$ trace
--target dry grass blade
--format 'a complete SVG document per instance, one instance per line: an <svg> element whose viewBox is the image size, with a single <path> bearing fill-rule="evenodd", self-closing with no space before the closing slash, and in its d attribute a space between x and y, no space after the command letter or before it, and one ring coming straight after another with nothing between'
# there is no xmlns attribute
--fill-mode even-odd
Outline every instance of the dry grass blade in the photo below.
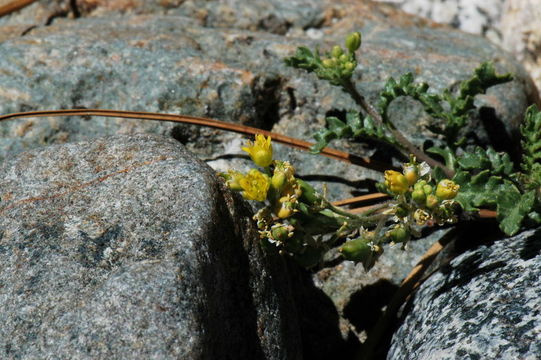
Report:
<svg viewBox="0 0 541 360"><path fill-rule="evenodd" d="M4 16L21 9L37 1L38 0L15 0L17 1L12 1L0 6L0 17Z"/></svg>
<svg viewBox="0 0 541 360"><path fill-rule="evenodd" d="M271 136L274 142L280 143L285 145L306 151L309 151L312 143L272 132L259 129L253 127L200 117L180 115L145 112L111 110L89 109L68 109L64 110L51 110L14 113L0 116L0 121L17 118L34 117L75 116L94 116L124 118L185 123L215 128L248 135L262 134L266 136ZM330 148L324 148L320 154L324 156L381 172L391 168L392 166L363 157Z"/></svg>
<svg viewBox="0 0 541 360"><path fill-rule="evenodd" d="M382 193L371 193L373 194L368 194L351 198L346 199L333 202L332 205L337 206L343 206L355 204L361 204L372 201L381 200L389 197L389 195Z"/></svg>

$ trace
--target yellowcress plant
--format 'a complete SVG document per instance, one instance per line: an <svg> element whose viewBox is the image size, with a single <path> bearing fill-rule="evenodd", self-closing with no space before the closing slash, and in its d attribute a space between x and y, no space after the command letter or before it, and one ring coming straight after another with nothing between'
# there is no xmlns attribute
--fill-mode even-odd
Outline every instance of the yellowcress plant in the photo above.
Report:
<svg viewBox="0 0 541 360"><path fill-rule="evenodd" d="M295 169L288 161L273 160L271 138L258 134L254 142L250 141L241 149L248 153L254 164L260 167L251 169L246 174L233 170L221 175L226 179L226 183L232 190L239 191L245 199L259 201L263 206L254 217L258 227L260 236L267 248L277 249L280 253L289 255L305 266L312 266L321 261L324 254L332 247L339 246L339 251L343 258L360 262L368 269L383 252L382 243L401 243L403 247L412 236L420 236L420 228L425 225L452 223L456 221L455 211L459 208L453 199L458 193L459 186L449 179L444 179L435 184L431 177L431 169L425 162L418 163L413 155L403 167L403 172L392 170L386 170L384 186L393 199L360 214L353 214L334 206L310 185L295 176Z"/></svg>

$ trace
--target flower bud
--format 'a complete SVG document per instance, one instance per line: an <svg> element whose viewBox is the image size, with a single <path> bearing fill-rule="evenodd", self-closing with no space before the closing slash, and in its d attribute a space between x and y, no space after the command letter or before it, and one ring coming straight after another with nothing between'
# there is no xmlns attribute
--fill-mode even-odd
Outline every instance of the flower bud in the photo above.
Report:
<svg viewBox="0 0 541 360"><path fill-rule="evenodd" d="M293 231L292 233L293 228L292 226L283 224L276 224L272 226L271 230L271 234L273 239L280 242L284 242L288 239L293 236Z"/></svg>
<svg viewBox="0 0 541 360"><path fill-rule="evenodd" d="M285 173L281 171L277 171L275 170L273 175L271 179L271 184L272 188L276 190L278 193L282 190L286 183L287 178Z"/></svg>
<svg viewBox="0 0 541 360"><path fill-rule="evenodd" d="M439 199L435 196L431 194L426 197L426 207L430 209L434 209L435 207L439 205Z"/></svg>
<svg viewBox="0 0 541 360"><path fill-rule="evenodd" d="M356 239L348 241L342 245L339 250L342 255L348 260L359 262L363 262L372 256L372 247L369 240L362 238L358 238Z"/></svg>
<svg viewBox="0 0 541 360"><path fill-rule="evenodd" d="M345 43L346 48L352 53L356 51L360 47L362 38L361 33L358 32L354 32L349 34L346 38Z"/></svg>
<svg viewBox="0 0 541 360"><path fill-rule="evenodd" d="M427 185L427 182L424 180L419 180L421 181L417 181L414 185L414 190L422 190L423 188L423 186Z"/></svg>
<svg viewBox="0 0 541 360"><path fill-rule="evenodd" d="M435 194L440 199L445 200L449 200L455 198L458 193L459 187L459 185L458 185L451 180L447 179L443 179L438 183Z"/></svg>
<svg viewBox="0 0 541 360"><path fill-rule="evenodd" d="M405 176L398 172L393 170L388 170L384 172L385 180L385 185L391 193L396 194L403 194L408 191L409 186L408 181Z"/></svg>
<svg viewBox="0 0 541 360"><path fill-rule="evenodd" d="M289 202L290 198L291 197L285 196L279 199L279 207L276 212L276 216L279 218L284 219L289 217L295 213L294 203L290 201Z"/></svg>
<svg viewBox="0 0 541 360"><path fill-rule="evenodd" d="M415 202L416 203L420 205L420 204L424 204L426 199L426 195L423 190L419 189L412 191L412 198Z"/></svg>
<svg viewBox="0 0 541 360"><path fill-rule="evenodd" d="M354 62L346 62L343 66L346 71L352 71L354 70L356 65L355 64Z"/></svg>
<svg viewBox="0 0 541 360"><path fill-rule="evenodd" d="M409 232L405 227L401 226L397 226L392 229L386 233L386 237L387 237L392 241L395 243L402 243L408 241L410 237L410 233Z"/></svg>
<svg viewBox="0 0 541 360"><path fill-rule="evenodd" d="M422 187L423 192L427 195L430 195L432 193L433 189L433 187L432 186L427 184Z"/></svg>
<svg viewBox="0 0 541 360"><path fill-rule="evenodd" d="M346 63L349 58L348 55L344 54L343 54L339 57L339 61L343 63Z"/></svg>
<svg viewBox="0 0 541 360"><path fill-rule="evenodd" d="M343 54L343 50L339 45L335 45L332 49L331 51L331 55L335 58L337 59L341 57Z"/></svg>
<svg viewBox="0 0 541 360"><path fill-rule="evenodd" d="M416 166L411 164L409 164L404 167L403 172L403 173L407 180L409 185L412 186L415 184L418 179L418 171Z"/></svg>
<svg viewBox="0 0 541 360"><path fill-rule="evenodd" d="M328 68L334 67L336 65L336 61L333 59L327 58L322 61L323 67Z"/></svg>

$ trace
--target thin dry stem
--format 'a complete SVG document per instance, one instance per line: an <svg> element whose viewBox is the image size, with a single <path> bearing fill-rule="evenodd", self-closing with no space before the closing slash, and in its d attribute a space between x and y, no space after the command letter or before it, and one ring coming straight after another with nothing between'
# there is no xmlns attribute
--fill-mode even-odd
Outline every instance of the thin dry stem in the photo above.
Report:
<svg viewBox="0 0 541 360"><path fill-rule="evenodd" d="M66 116L97 116L162 121L176 122L192 124L220 129L248 135L262 134L266 136L271 136L274 142L281 143L285 145L306 151L309 151L313 144L305 141L272 132L238 124L230 123L212 119L191 116L145 112L126 111L99 109L67 109L65 110L52 110L25 112L9 114L0 116L0 121L16 118L35 117ZM367 157L363 157L326 147L319 153L324 156L356 165L381 172L393 167L387 164L375 161Z"/></svg>
<svg viewBox="0 0 541 360"><path fill-rule="evenodd" d="M4 16L21 9L37 1L38 0L16 0L8 3L4 5L0 6L0 17Z"/></svg>

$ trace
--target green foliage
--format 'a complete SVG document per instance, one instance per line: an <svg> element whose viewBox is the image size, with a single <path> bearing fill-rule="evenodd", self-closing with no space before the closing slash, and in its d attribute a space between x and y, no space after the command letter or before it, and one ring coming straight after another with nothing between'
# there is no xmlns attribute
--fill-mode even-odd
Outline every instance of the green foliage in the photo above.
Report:
<svg viewBox="0 0 541 360"><path fill-rule="evenodd" d="M508 153L498 153L491 147L484 149L480 147L476 147L473 152L465 153L457 159L457 164L459 168L464 170L489 169L491 170L491 175L497 175L510 176L513 171L513 164Z"/></svg>
<svg viewBox="0 0 541 360"><path fill-rule="evenodd" d="M509 235L514 235L519 231L526 215L532 211L535 203L535 191L530 191L522 193L513 185L508 184L503 190L498 193L497 202L498 219L500 223L500 229Z"/></svg>
<svg viewBox="0 0 541 360"><path fill-rule="evenodd" d="M420 102L427 113L434 118L444 121L441 125L433 124L428 128L435 133L443 135L449 147L455 148L461 144L464 139L458 139L460 130L467 124L471 113L475 108L473 99L476 95L485 93L489 87L511 81L513 77L509 74L503 75L497 75L492 63L486 62L475 69L471 78L460 83L458 95L454 96L450 89L446 89L440 94L429 92L429 86L425 83L414 83L413 75L409 73L401 76L398 82L392 77L388 80L380 94L379 110L384 120L388 122L387 113L388 107L393 100L401 96L408 96Z"/></svg>
<svg viewBox="0 0 541 360"><path fill-rule="evenodd" d="M322 58L317 48L314 52L305 47L298 47L295 55L284 59L286 65L296 68L307 70L309 72L313 72L321 79L329 81L332 85L341 85L350 79L357 65L357 63L354 52L348 49L346 53L341 47L337 45Z"/></svg>
<svg viewBox="0 0 541 360"><path fill-rule="evenodd" d="M322 67L322 62L317 48L314 54L312 51L306 47L298 47L295 55L284 59L285 64L292 67L306 70L310 72L316 71L318 68Z"/></svg>
<svg viewBox="0 0 541 360"><path fill-rule="evenodd" d="M517 234L525 220L529 219L536 223L541 223L540 184L536 177L540 159L539 148L541 134L538 127L541 122L541 115L536 108L530 107L527 113L525 123L522 128L524 139L522 143L524 150L522 160L522 168L525 172L513 172L513 164L508 154L497 152L489 146L486 150L480 147L475 148L473 152L466 153L456 159L456 166L458 170L453 180L461 186L459 194L456 199L466 211L474 211L481 207L496 209L501 230L510 235Z"/></svg>
<svg viewBox="0 0 541 360"><path fill-rule="evenodd" d="M468 171L458 171L453 179L461 187L456 199L465 211L475 211L482 207L494 208L496 206L498 194L509 186L509 182L499 176L492 176L490 170L486 169L474 175Z"/></svg>
<svg viewBox="0 0 541 360"><path fill-rule="evenodd" d="M442 94L428 93L429 87L423 83L414 83L412 73L401 76L398 82L392 78L388 80L380 96L378 107L384 121L388 124L387 110L392 101L401 96L408 96L418 100L429 115L436 119L444 120L440 126L433 125L429 127L433 132L443 135L447 145L443 147L432 147L426 150L429 154L438 155L444 162L446 167L456 172L453 181L460 185L460 191L456 199L466 211L477 211L481 207L497 210L501 230L510 235L516 234L527 218L536 223L541 223L540 195L541 189L541 114L536 107L530 107L527 111L524 124L521 128L523 153L521 167L524 172L515 172L515 167L509 155L505 153L498 153L491 147L476 147L469 152L459 151L464 139L458 139L460 130L465 126L474 107L474 97L485 92L491 86L507 82L513 78L509 75L497 75L492 63L484 63L474 71L471 78L460 83L458 94L454 96L450 90L445 90ZM433 177L438 181L446 177L443 171L437 167L433 172Z"/></svg>
<svg viewBox="0 0 541 360"><path fill-rule="evenodd" d="M508 154L500 153L489 147L467 148L464 130L475 109L474 96L486 93L488 88L511 81L511 74L498 75L492 62L485 62L475 69L471 77L459 83L457 87L435 92L426 83L417 83L410 72L397 79L389 78L379 96L379 102L376 109L372 108L351 82L351 64L345 72L346 63L357 64L353 53L360 44L360 34L354 34L346 42L347 54L337 45L321 59L318 51L312 53L308 48L299 48L295 56L285 60L288 65L314 72L322 79L326 80L348 92L367 115L363 115L356 111L348 111L344 121L335 117L327 117L327 126L314 135L316 143L311 149L316 154L335 139L367 137L390 144L400 150L407 149L415 153L414 147L398 133L388 116L389 107L396 98L408 96L422 104L424 111L435 120L427 128L443 139L445 145L428 148L425 152L444 162L446 170L437 165L433 167L431 179L439 183L454 172L453 181L461 187L455 200L466 211L476 211L482 208L496 210L501 229L508 235L516 234L522 226L533 223L541 224L541 113L534 105L528 109L521 130L523 155L519 166L514 163ZM431 207L431 201L418 190L411 197L414 203L426 207L418 209L416 221L422 220ZM434 163L428 155L416 153L430 163ZM379 187L388 192L389 185ZM356 240L363 246L365 240Z"/></svg>
<svg viewBox="0 0 541 360"><path fill-rule="evenodd" d="M523 125L521 127L521 132L523 139L521 143L523 151L523 155L521 164L521 168L528 177L532 188L541 186L541 113L536 105L533 105L527 109Z"/></svg>
<svg viewBox="0 0 541 360"><path fill-rule="evenodd" d="M317 143L312 150L315 154L329 144L331 140L345 138L369 137L400 147L389 130L393 127L388 116L388 110L392 101L402 96L408 96L420 102L427 113L435 119L443 120L442 124L432 124L428 128L435 133L443 135L449 149L446 155L451 154L465 139L458 139L460 131L467 123L474 108L474 97L485 92L491 86L507 82L513 78L509 75L497 75L491 63L484 63L474 71L471 78L460 83L458 95L454 96L448 88L441 94L429 92L429 84L414 82L413 74L409 73L401 76L397 82L393 77L389 78L379 96L378 110L383 120L383 124L377 124L371 117L365 117L361 122L360 115L358 120L344 122L336 118L327 118L327 128L319 131L313 136ZM314 71L323 79L327 79L330 75L320 74L316 65L317 52L314 56L307 48L300 48L298 54L293 58L288 58L286 61L289 65ZM343 85L343 80L331 82L336 85ZM447 163L448 168L454 169L454 164ZM439 148L432 148L432 153L437 153ZM443 154L439 154L447 160Z"/></svg>
<svg viewBox="0 0 541 360"><path fill-rule="evenodd" d="M346 122L343 121L335 117L326 117L327 124L326 128L320 130L313 136L316 142L311 149L312 153L318 153L332 141L332 140L344 138L357 138L361 137L370 138L394 145L398 145L396 141L389 132L387 127L378 126L370 116L367 116L361 119L360 113L356 111L349 111L346 115Z"/></svg>

